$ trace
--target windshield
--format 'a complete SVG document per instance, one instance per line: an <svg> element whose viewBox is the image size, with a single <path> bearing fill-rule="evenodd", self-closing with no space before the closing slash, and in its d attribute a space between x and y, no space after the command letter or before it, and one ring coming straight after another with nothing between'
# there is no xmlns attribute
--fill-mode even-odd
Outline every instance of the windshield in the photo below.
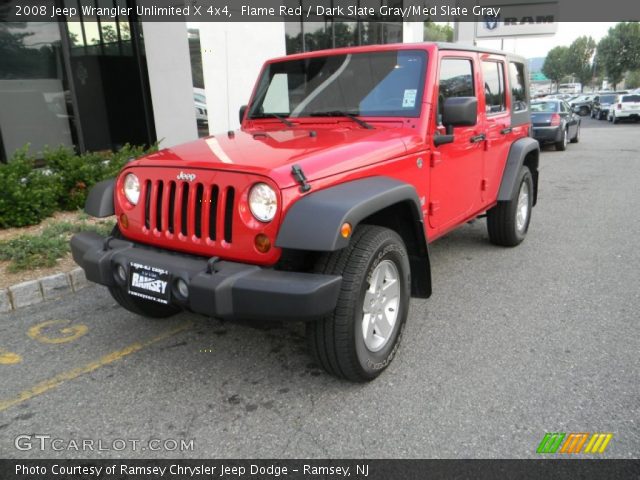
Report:
<svg viewBox="0 0 640 480"><path fill-rule="evenodd" d="M559 102L535 102L531 104L531 112L533 113L546 112L550 113L558 111Z"/></svg>
<svg viewBox="0 0 640 480"><path fill-rule="evenodd" d="M340 112L365 116L387 116L418 117L420 113L426 67L426 51L402 50L321 56L273 63L267 66L260 80L256 96L250 111L250 118L266 118L275 114L287 117L301 117Z"/></svg>
<svg viewBox="0 0 640 480"><path fill-rule="evenodd" d="M600 97L600 103L611 103L616 100L614 99L616 98L615 95L604 95Z"/></svg>

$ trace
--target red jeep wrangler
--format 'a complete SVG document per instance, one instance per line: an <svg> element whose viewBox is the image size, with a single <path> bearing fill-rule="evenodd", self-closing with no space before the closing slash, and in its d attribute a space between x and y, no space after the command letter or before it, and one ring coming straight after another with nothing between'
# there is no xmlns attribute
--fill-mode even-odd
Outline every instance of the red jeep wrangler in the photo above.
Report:
<svg viewBox="0 0 640 480"><path fill-rule="evenodd" d="M447 44L426 43L360 47L300 54L269 61L264 65L248 106L241 109L241 129L162 150L129 163L115 180L102 182L91 191L85 210L94 217L117 216L117 227L108 239L89 232L75 235L71 242L74 259L85 271L89 280L107 286L118 303L135 314L161 318L186 310L214 317L306 321L310 348L318 362L331 374L355 381L372 380L390 363L399 345L411 297L428 298L432 292L428 243L486 212L489 238L496 245L515 246L525 238L537 196L539 145L529 136L528 77L525 60L510 54Z"/></svg>

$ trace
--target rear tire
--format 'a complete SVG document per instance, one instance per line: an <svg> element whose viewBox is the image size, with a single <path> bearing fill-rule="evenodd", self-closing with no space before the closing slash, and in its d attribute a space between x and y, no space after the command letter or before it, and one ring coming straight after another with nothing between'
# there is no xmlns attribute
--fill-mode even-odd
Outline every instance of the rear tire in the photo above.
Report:
<svg viewBox="0 0 640 480"><path fill-rule="evenodd" d="M391 230L377 226L361 225L355 232L349 245L344 249L324 255L317 264L316 271L328 274L340 274L343 278L337 306L332 313L317 321L307 323L307 339L314 358L328 373L355 382L369 381L375 378L390 364L398 349L409 309L410 295L410 269L407 252L404 243L398 234Z"/></svg>
<svg viewBox="0 0 640 480"><path fill-rule="evenodd" d="M174 315L180 312L180 309L176 307L162 304L136 297L130 295L120 287L108 287L110 293L114 300L121 306L127 310L138 315L151 318L166 318ZM111 234L115 238L122 239L124 238L116 225Z"/></svg>
<svg viewBox="0 0 640 480"><path fill-rule="evenodd" d="M557 151L562 151L566 150L568 142L568 133L566 128L564 128L563 131L560 141L559 141L555 143L555 147Z"/></svg>
<svg viewBox="0 0 640 480"><path fill-rule="evenodd" d="M571 139L571 143L579 143L580 129L580 124L578 124L576 129L576 133L574 137Z"/></svg>
<svg viewBox="0 0 640 480"><path fill-rule="evenodd" d="M523 166L518 176L517 187L512 198L507 201L499 201L498 204L487 212L487 225L490 241L496 245L512 247L521 243L526 236L530 222L532 210L534 192L532 175L528 167Z"/></svg>

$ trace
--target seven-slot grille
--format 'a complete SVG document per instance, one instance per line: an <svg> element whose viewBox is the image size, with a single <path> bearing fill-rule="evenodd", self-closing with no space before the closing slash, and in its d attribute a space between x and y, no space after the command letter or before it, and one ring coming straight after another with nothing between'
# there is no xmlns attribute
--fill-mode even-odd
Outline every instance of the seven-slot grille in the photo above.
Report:
<svg viewBox="0 0 640 480"><path fill-rule="evenodd" d="M235 195L235 188L231 186L208 185L201 183L192 183L180 181L146 180L142 192L145 228L150 232L157 231L174 235L181 235L187 238L208 239L212 241L224 241L231 244L233 237L233 218Z"/></svg>

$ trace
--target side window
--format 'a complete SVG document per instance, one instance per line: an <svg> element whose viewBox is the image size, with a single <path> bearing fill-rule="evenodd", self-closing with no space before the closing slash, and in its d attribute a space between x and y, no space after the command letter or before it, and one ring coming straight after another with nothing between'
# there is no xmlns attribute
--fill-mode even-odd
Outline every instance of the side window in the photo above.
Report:
<svg viewBox="0 0 640 480"><path fill-rule="evenodd" d="M526 86L524 72L524 64L517 62L510 62L509 66L512 101L512 110L515 112L523 111L527 109L527 92L525 86Z"/></svg>
<svg viewBox="0 0 640 480"><path fill-rule="evenodd" d="M484 85L484 90L486 105L486 113L490 114L502 112L506 110L505 86L504 77L504 66L502 62L488 61L483 61L482 66Z"/></svg>
<svg viewBox="0 0 640 480"><path fill-rule="evenodd" d="M441 60L440 70L439 89L438 100L437 123L441 125L441 114L445 99L452 97L471 97L475 96L472 61L470 59L458 58L445 58Z"/></svg>

